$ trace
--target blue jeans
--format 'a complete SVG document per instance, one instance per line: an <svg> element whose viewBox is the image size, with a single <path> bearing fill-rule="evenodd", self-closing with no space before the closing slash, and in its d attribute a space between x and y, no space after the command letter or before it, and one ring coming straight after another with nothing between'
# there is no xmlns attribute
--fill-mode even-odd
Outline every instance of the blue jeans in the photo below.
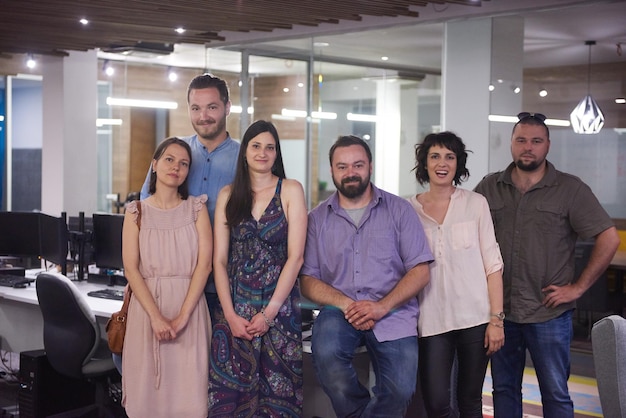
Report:
<svg viewBox="0 0 626 418"><path fill-rule="evenodd" d="M359 331L346 321L341 310L331 307L324 307L313 324L312 339L313 362L318 380L331 401L338 418L349 417L379 417L384 418L403 417L414 392L416 384L418 357L417 337L409 337L392 341L378 342L373 331ZM373 398L369 390L360 383L352 363L357 348L362 345L366 347L376 379L376 385L372 388Z"/></svg>
<svg viewBox="0 0 626 418"><path fill-rule="evenodd" d="M569 395L567 382L570 374L570 344L573 336L572 311L570 310L556 318L545 322L524 324L505 321L505 345L491 358L491 371L493 383L494 418L511 418L522 417L522 381L527 348L530 354L536 373L541 393L544 418L574 418L573 403Z"/></svg>

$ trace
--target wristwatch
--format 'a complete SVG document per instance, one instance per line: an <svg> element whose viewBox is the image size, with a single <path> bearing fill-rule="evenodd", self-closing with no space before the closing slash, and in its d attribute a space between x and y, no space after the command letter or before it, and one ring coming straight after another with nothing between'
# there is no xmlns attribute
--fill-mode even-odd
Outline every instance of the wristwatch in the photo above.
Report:
<svg viewBox="0 0 626 418"><path fill-rule="evenodd" d="M491 316L495 317L502 321L504 321L505 317L505 313L504 312L500 312L498 313L492 313Z"/></svg>

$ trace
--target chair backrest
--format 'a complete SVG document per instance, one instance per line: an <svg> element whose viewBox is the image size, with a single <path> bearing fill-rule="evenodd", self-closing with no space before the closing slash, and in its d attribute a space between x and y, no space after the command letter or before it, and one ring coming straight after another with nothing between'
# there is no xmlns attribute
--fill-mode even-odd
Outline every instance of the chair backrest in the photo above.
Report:
<svg viewBox="0 0 626 418"><path fill-rule="evenodd" d="M596 322L593 326L591 335L593 355L600 400L604 417L610 418L617 417L626 417L626 319L617 315L611 315Z"/></svg>
<svg viewBox="0 0 626 418"><path fill-rule="evenodd" d="M82 368L91 358L98 346L100 338L100 329L93 314L84 297L73 283L66 276L56 273L41 273L36 280L36 290L44 324L44 348L51 366L59 373L70 377L79 378L83 377Z"/></svg>

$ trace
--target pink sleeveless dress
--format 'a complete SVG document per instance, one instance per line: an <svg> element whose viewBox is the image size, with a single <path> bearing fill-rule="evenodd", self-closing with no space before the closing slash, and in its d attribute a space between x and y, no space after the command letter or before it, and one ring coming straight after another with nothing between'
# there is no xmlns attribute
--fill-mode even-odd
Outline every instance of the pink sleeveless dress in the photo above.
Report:
<svg viewBox="0 0 626 418"><path fill-rule="evenodd" d="M205 418L208 412L208 363L211 323L205 296L201 297L184 330L172 341L157 341L154 336L148 316L139 302L132 296L129 308L127 328L122 357L123 404L129 417L168 417ZM139 269L154 299L165 317L174 318L178 313L187 293L198 256L198 237L195 223L200 209L204 206L207 199L206 194L198 197L191 196L174 209L163 210L141 201L141 226L139 235L140 261ZM131 202L125 210L137 214L136 202Z"/></svg>

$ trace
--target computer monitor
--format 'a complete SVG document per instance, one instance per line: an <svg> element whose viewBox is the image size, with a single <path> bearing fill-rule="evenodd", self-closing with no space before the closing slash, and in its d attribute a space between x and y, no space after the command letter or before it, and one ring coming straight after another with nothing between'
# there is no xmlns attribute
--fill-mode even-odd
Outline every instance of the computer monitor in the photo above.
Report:
<svg viewBox="0 0 626 418"><path fill-rule="evenodd" d="M122 251L122 230L124 215L120 214L98 213L94 213L92 217L93 225L93 235L94 259L96 266L101 269L123 270Z"/></svg>
<svg viewBox="0 0 626 418"><path fill-rule="evenodd" d="M0 214L0 255L22 257L34 257L38 256L40 251L39 230L39 212L20 212L2 211Z"/></svg>
<svg viewBox="0 0 626 418"><path fill-rule="evenodd" d="M93 231L93 222L91 217L86 217L84 215L80 216L68 216L67 225L69 231L76 232L89 232Z"/></svg>
<svg viewBox="0 0 626 418"><path fill-rule="evenodd" d="M40 247L39 254L41 258L45 260L60 266L62 274L67 274L68 237L68 231L65 219L62 217L56 217L42 213L39 213L39 237Z"/></svg>

